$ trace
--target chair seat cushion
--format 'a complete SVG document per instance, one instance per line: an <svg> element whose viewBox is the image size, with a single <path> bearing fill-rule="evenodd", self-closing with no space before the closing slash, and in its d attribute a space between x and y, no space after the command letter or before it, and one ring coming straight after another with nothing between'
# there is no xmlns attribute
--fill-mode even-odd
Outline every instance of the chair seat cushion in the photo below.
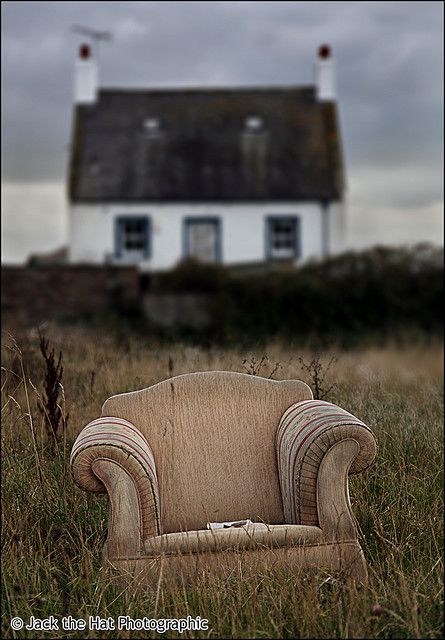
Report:
<svg viewBox="0 0 445 640"><path fill-rule="evenodd" d="M207 551L218 551L263 548L273 548L289 546L300 546L304 544L316 544L322 541L322 532L320 528L315 526L293 525L284 524L278 525L266 525L255 523L244 527L210 530L199 530L170 533L149 538L144 541L144 551L146 555L175 554L199 553Z"/></svg>

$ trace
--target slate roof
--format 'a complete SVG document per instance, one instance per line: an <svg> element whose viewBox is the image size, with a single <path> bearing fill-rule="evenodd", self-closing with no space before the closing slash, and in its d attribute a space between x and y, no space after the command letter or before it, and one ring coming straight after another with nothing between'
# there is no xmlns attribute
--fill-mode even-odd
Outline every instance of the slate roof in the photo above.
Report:
<svg viewBox="0 0 445 640"><path fill-rule="evenodd" d="M316 99L314 87L275 87L271 88L233 88L209 89L101 90L95 105L78 105L75 109L70 161L69 194L72 202L180 201L333 200L341 198L343 190L343 167L336 106L334 102L319 103ZM261 118L263 124L254 131L246 131L245 122L248 117Z"/></svg>

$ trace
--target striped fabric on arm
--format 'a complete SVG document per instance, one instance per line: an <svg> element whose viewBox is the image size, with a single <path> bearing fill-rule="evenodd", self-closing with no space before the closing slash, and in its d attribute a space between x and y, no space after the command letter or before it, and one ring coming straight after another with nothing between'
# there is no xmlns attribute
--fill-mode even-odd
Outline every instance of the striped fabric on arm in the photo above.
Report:
<svg viewBox="0 0 445 640"><path fill-rule="evenodd" d="M359 473L368 467L374 459L376 452L376 442L371 430L360 420L345 410L331 403L319 400L307 400L290 406L283 415L278 426L275 439L279 478L282 495L285 523L318 526L317 503L317 481L318 469L325 454L333 445L345 439L352 439L358 442L360 449L350 469L350 473Z"/></svg>
<svg viewBox="0 0 445 640"><path fill-rule="evenodd" d="M94 473L93 468L94 461L104 459L112 461L124 468L132 478L137 488L141 503L145 535L157 535L161 534L159 489L153 452L143 434L130 422L124 419L116 417L101 417L89 423L79 434L72 448L70 459L74 480L79 487L85 490L95 492L106 492L104 485Z"/></svg>

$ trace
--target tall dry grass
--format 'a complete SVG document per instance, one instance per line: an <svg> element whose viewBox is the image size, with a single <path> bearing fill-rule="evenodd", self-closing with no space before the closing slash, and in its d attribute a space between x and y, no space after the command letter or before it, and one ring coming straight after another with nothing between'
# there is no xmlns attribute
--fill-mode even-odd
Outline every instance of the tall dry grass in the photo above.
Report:
<svg viewBox="0 0 445 640"><path fill-rule="evenodd" d="M39 409L44 387L44 369L37 335L30 331L15 342L10 336L3 337L2 421L3 425L2 468L3 527L2 584L3 609L2 630L4 637L43 637L23 630L15 634L8 624L12 617L72 616L83 619L90 615L170 618L200 615L209 620L209 632L183 632L183 637L432 638L443 636L443 567L442 344L384 347L337 353L327 352L320 358L326 365L334 354L338 357L329 374L329 382L336 382L328 398L353 412L372 427L380 444L376 464L364 475L350 479L353 508L359 522L361 543L369 563L370 582L366 589L354 590L332 576L296 575L286 568L273 572L257 569L195 582L192 586L160 584L158 592L147 589L136 593L116 585L101 565L101 550L105 539L108 516L106 498L83 493L73 485L68 464L70 448L79 430L100 412L101 404L110 395L147 386L172 375L201 370L246 371L246 366L265 377L306 379L299 358L308 363L315 354L271 343L265 351L207 350L180 344L160 347L130 336L117 342L113 337L84 330L52 327L50 334L52 346L63 351L64 370L60 409L71 418L55 449L46 437L44 417ZM90 632L46 633L44 637L157 637L155 632ZM178 637L174 632L162 637Z"/></svg>

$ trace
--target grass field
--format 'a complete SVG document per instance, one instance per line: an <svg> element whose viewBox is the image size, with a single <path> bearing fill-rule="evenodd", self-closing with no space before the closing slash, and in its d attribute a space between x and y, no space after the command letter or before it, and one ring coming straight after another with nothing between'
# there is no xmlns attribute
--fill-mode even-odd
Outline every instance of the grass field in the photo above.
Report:
<svg viewBox="0 0 445 640"><path fill-rule="evenodd" d="M326 385L336 382L327 399L345 407L366 422L376 434L379 448L376 464L363 475L351 478L351 497L370 574L369 587L356 590L327 575L294 575L289 571L270 573L259 568L247 575L242 573L175 587L160 582L157 589L135 593L115 586L101 565L101 551L107 532L107 498L84 494L73 485L68 462L71 445L80 429L99 414L102 402L110 395L150 385L172 375L201 370L227 370L256 373L278 379L299 378L314 383L301 369L300 356L307 364L313 356L308 350L274 344L258 351L208 350L177 344L169 347L150 344L140 337L118 342L110 335L95 334L82 329L51 327L47 334L56 350L63 349L63 397L59 398L63 416L69 415L67 427L54 448L45 434L44 417L37 407L44 388L44 366L36 333L3 337L2 421L3 425L2 460L3 545L2 562L2 637L95 637L108 638L179 637L178 633L96 631L60 632L11 631L10 618L73 616L86 619L89 615L164 618L200 617L209 619L208 632L183 632L182 637L333 638L440 638L443 633L443 533L442 344L437 342L323 353L320 358L325 367L333 354L338 358L327 373Z"/></svg>

